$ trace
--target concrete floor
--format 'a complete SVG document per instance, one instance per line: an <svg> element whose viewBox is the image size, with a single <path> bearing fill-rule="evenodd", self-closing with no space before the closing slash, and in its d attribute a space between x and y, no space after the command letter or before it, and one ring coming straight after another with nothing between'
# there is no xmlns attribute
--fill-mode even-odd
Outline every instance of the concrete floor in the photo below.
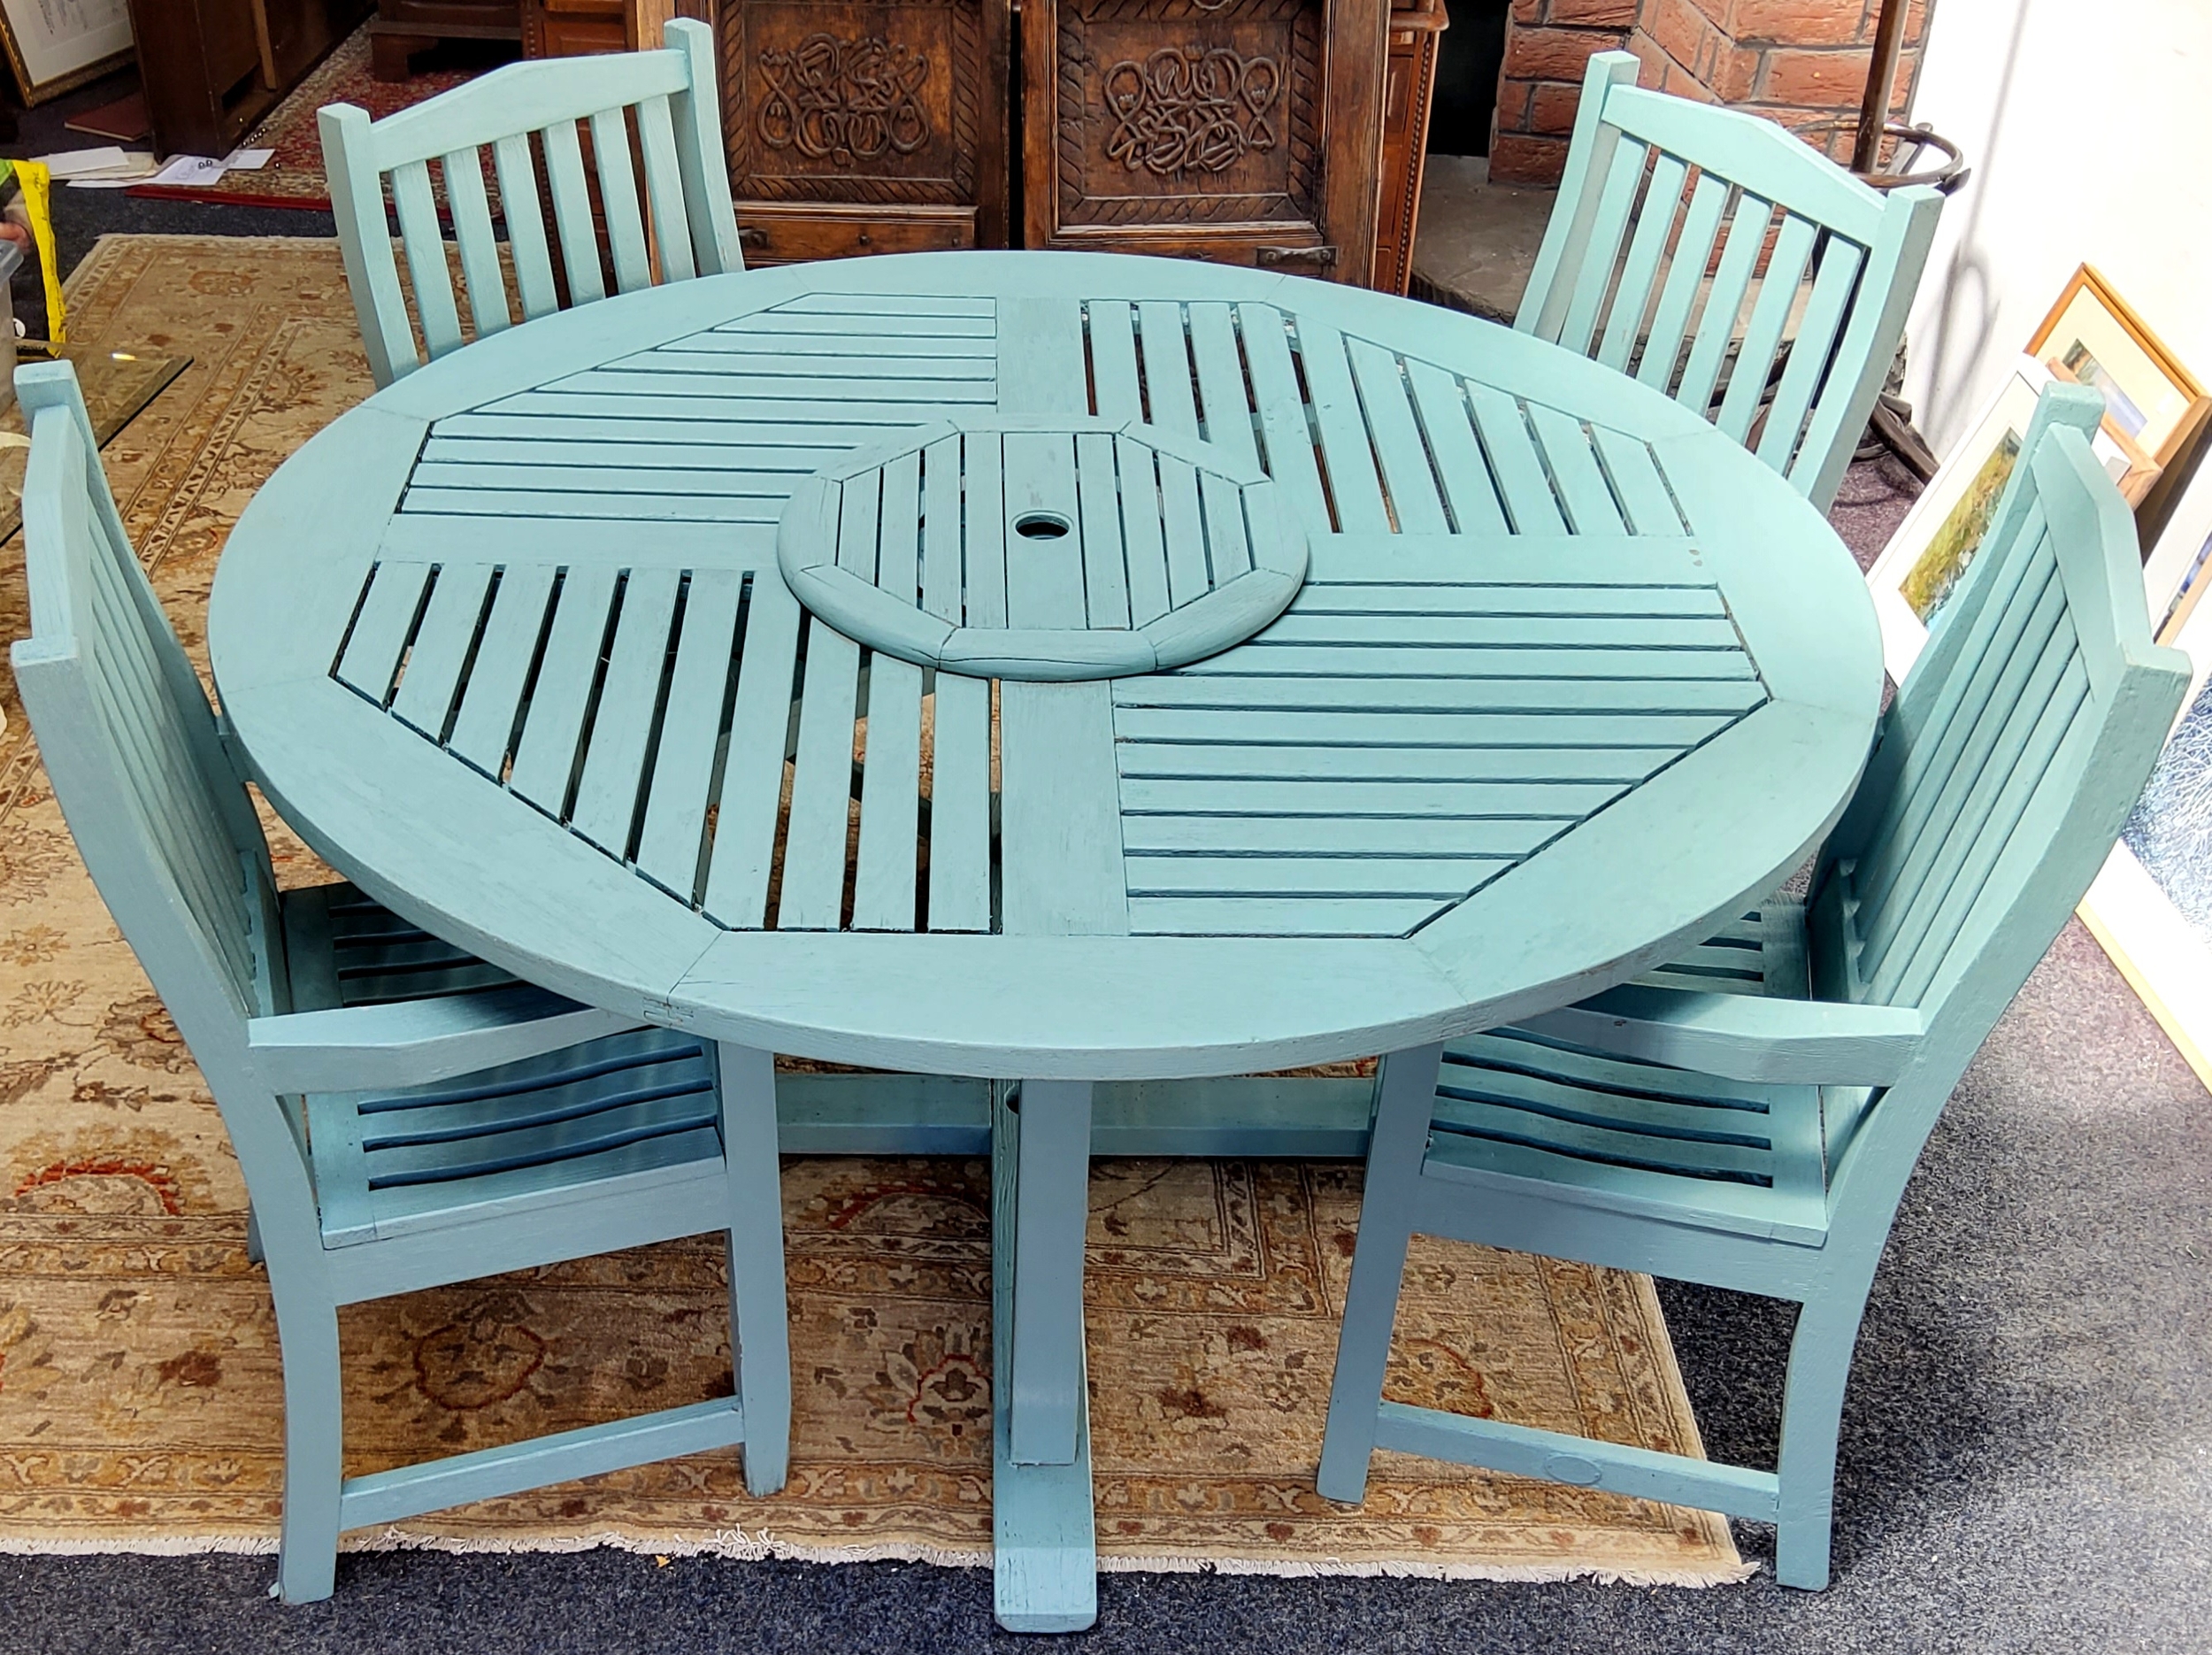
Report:
<svg viewBox="0 0 2212 1655"><path fill-rule="evenodd" d="M1431 155L1427 159L1416 235L1411 296L1509 324L1534 264L1556 192L1489 184L1487 158Z"/></svg>

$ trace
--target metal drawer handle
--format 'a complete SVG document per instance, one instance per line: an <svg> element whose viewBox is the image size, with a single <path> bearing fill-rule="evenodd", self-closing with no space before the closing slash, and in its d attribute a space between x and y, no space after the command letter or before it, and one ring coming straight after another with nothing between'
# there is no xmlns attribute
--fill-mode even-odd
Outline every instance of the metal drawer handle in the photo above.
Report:
<svg viewBox="0 0 2212 1655"><path fill-rule="evenodd" d="M1333 244L1305 247L1261 247L1256 250L1256 263L1263 267L1293 263L1310 263L1325 267L1333 266L1338 262L1340 249Z"/></svg>

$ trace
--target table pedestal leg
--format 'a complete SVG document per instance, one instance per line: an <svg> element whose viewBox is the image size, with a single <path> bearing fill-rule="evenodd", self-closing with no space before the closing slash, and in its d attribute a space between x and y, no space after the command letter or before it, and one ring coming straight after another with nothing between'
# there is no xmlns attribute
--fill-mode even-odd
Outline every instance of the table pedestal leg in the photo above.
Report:
<svg viewBox="0 0 2212 1655"><path fill-rule="evenodd" d="M1088 1082L1025 1082L1016 1113L1002 1098L994 1105L993 1145L995 1609L998 1623L1012 1632L1057 1632L1087 1629L1096 1618L1095 1553L1081 1297L1091 1105Z"/></svg>

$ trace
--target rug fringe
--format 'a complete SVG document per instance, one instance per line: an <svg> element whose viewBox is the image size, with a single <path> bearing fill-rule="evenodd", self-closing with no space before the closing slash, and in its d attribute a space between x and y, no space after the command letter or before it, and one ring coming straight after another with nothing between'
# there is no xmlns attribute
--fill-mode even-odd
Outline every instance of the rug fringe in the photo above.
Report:
<svg viewBox="0 0 2212 1655"><path fill-rule="evenodd" d="M703 1538L645 1537L606 1531L523 1540L386 1530L348 1534L341 1542L342 1551L421 1551L454 1554L569 1554L605 1548L650 1556L754 1560L772 1559L826 1565L893 1562L966 1568L989 1567L991 1552L906 1543L835 1546L784 1543L765 1531L721 1530ZM1674 1569L1612 1568L1597 1562L1501 1565L1394 1560L1202 1559L1187 1557L1108 1555L1097 1559L1100 1573L1216 1574L1285 1578L1351 1577L1540 1583L1585 1581L1601 1586L1707 1588L1740 1584L1759 1572L1756 1564ZM274 1536L142 1536L123 1540L0 1535L0 1555L274 1555L279 1546Z"/></svg>

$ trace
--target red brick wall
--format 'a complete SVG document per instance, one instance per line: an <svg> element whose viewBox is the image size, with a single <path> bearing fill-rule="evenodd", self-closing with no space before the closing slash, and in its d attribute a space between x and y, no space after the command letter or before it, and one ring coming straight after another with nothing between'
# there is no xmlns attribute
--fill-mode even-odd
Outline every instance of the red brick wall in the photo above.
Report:
<svg viewBox="0 0 2212 1655"><path fill-rule="evenodd" d="M1863 94L1878 11L1877 0L1513 0L1490 161L1490 177L1500 183L1555 185L1563 172L1586 58L1597 52L1625 47L1643 61L1639 84L1671 94L1729 104L1797 128L1855 117ZM1893 104L1901 111L1918 65L1927 0L1913 0ZM1847 156L1851 134L1840 127L1822 140L1832 157Z"/></svg>

